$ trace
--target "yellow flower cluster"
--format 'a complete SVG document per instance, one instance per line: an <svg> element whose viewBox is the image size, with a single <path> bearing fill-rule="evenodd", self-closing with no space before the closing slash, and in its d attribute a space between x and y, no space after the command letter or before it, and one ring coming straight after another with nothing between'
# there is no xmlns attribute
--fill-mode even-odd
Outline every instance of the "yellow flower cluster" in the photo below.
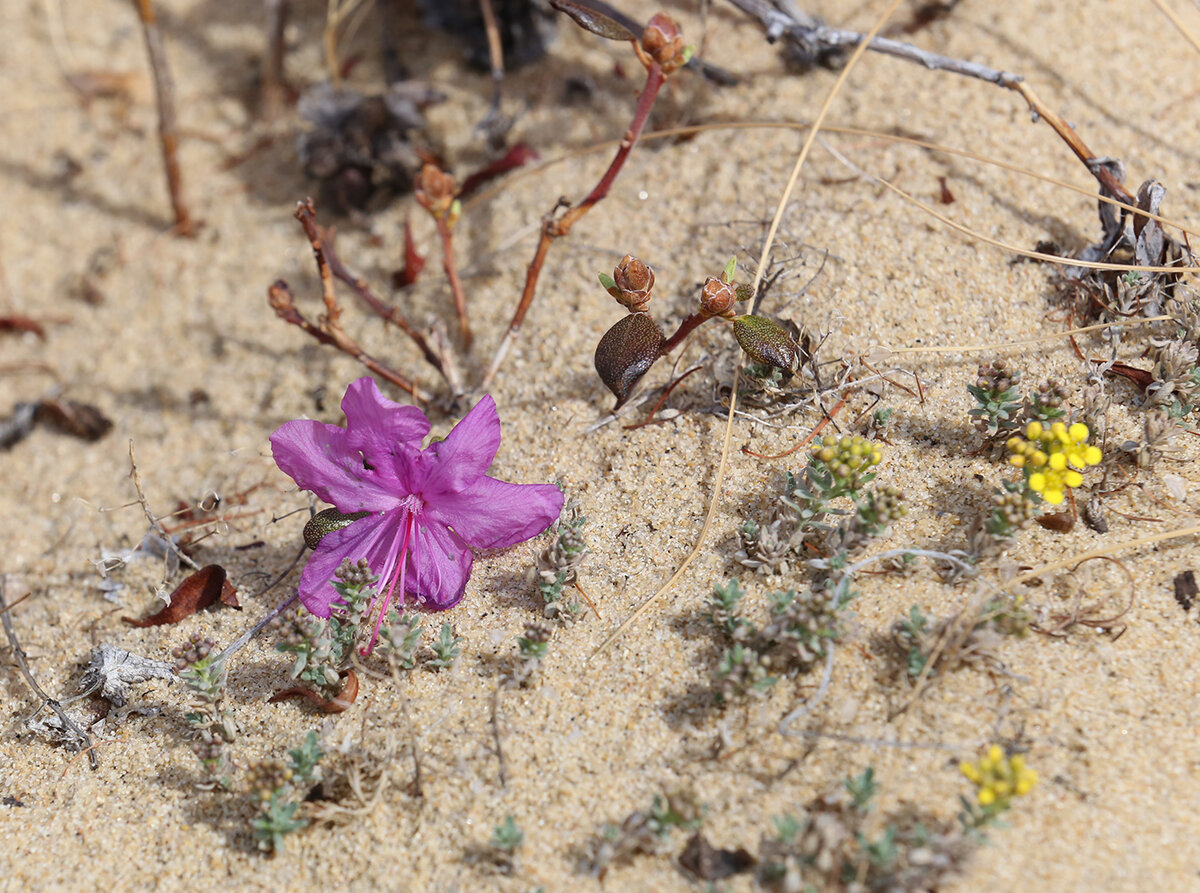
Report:
<svg viewBox="0 0 1200 893"><path fill-rule="evenodd" d="M1026 795L1039 780L1036 771L1026 767L1024 758L1019 754L1008 758L1000 745L992 745L986 754L977 763L963 762L959 767L962 774L976 786L978 804L994 813L1008 809L1013 797Z"/></svg>
<svg viewBox="0 0 1200 893"><path fill-rule="evenodd" d="M1057 421L1047 428L1038 422L1032 422L1025 428L1025 437L1014 436L1005 444L1010 453L1010 463L1026 471L1029 487L1049 503L1058 504L1062 502L1067 488L1076 488L1082 484L1082 475L1076 470L1096 465L1103 459L1100 448L1086 443L1091 433L1086 425L1078 422L1069 426Z"/></svg>
<svg viewBox="0 0 1200 893"><path fill-rule="evenodd" d="M819 444L810 449L810 456L823 463L839 478L847 478L856 473L864 473L881 462L882 452L880 445L859 436L837 438L832 435L826 435Z"/></svg>

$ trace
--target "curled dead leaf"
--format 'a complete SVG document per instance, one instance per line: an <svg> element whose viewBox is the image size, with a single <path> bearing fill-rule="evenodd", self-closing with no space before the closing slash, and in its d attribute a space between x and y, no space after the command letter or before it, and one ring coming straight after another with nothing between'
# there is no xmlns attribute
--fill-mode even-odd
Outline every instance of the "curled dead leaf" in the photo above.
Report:
<svg viewBox="0 0 1200 893"><path fill-rule="evenodd" d="M218 601L235 608L240 608L235 587L228 582L225 569L219 565L209 565L193 573L182 582L171 595L168 605L155 614L140 620L128 617L122 617L123 622L138 628L162 625L175 624Z"/></svg>
<svg viewBox="0 0 1200 893"><path fill-rule="evenodd" d="M327 713L338 713L344 711L356 701L359 688L357 676L353 670L348 670L343 688L334 699L327 699L311 689L299 686L289 688L276 692L268 699L268 703L278 703L288 699L298 697L307 700L312 707L320 712Z"/></svg>

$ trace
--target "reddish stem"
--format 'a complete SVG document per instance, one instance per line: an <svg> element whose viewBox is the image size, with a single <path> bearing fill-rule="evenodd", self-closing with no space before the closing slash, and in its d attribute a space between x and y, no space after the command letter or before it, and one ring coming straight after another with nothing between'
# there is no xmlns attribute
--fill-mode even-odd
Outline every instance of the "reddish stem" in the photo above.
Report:
<svg viewBox="0 0 1200 893"><path fill-rule="evenodd" d="M192 236L195 232L195 224L191 217L183 195L182 176L177 154L178 137L173 94L173 84L167 63L165 49L152 0L134 0L141 21L154 82L160 138L170 197L175 217L175 232L183 236Z"/></svg>
<svg viewBox="0 0 1200 893"><path fill-rule="evenodd" d="M456 313L463 342L464 349L470 350L473 338L468 321L465 294L457 271L453 247L452 231L444 216L435 216L438 231L442 241L443 267L453 295Z"/></svg>
<svg viewBox="0 0 1200 893"><path fill-rule="evenodd" d="M506 333L480 385L480 389L486 389L494 378L521 326L534 296L541 271L551 243L556 238L567 235L575 222L606 196L641 134L666 76L658 63L652 62L647 68L647 79L639 98L632 121L612 162L598 183L583 201L556 219L553 211L543 219L541 235L533 260L529 264L522 296Z"/></svg>
<svg viewBox="0 0 1200 893"><path fill-rule="evenodd" d="M699 313L694 313L683 320L674 334L664 341L660 349L660 356L667 354L681 344L691 332L708 319L713 318Z"/></svg>

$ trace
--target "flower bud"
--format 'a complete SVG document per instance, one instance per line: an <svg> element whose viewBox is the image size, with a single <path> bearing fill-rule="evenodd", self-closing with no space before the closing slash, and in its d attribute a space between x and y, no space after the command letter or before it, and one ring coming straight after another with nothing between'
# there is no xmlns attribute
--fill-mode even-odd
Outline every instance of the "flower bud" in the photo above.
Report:
<svg viewBox="0 0 1200 893"><path fill-rule="evenodd" d="M797 350L794 342L779 325L766 318L752 315L743 315L735 318L733 324L734 334L743 350L756 362L791 371L795 366L797 359Z"/></svg>
<svg viewBox="0 0 1200 893"><path fill-rule="evenodd" d="M715 316L731 319L735 316L733 308L737 300L737 290L732 284L716 277L708 277L704 285L700 300L700 311L703 315L711 317Z"/></svg>
<svg viewBox="0 0 1200 893"><path fill-rule="evenodd" d="M414 184L414 196L419 204L436 217L441 217L451 210L455 195L455 182L453 176L444 172L434 164L426 163L422 168Z"/></svg>
<svg viewBox="0 0 1200 893"><path fill-rule="evenodd" d="M604 383L617 399L614 411L626 401L633 388L659 356L664 335L648 313L632 312L620 320L606 332L597 346L594 359L595 368Z"/></svg>
<svg viewBox="0 0 1200 893"><path fill-rule="evenodd" d="M652 17L643 32L641 40L642 49L660 65L664 71L669 74L686 64L688 56L678 26L669 16L659 13Z"/></svg>
<svg viewBox="0 0 1200 893"><path fill-rule="evenodd" d="M614 296L617 301L628 308L632 312L640 312L646 309L655 280L654 272L646 263L631 255L626 255L614 270L613 277L617 290Z"/></svg>

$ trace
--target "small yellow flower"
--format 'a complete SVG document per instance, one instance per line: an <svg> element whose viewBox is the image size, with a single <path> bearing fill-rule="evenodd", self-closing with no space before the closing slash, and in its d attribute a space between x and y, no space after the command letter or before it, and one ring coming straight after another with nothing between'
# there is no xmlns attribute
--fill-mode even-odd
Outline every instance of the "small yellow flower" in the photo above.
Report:
<svg viewBox="0 0 1200 893"><path fill-rule="evenodd" d="M1077 422L1069 426L1057 421L1047 428L1039 422L1030 422L1025 429L1025 438L1014 436L1005 443L1010 455L1009 464L1024 470L1031 490L1041 495L1046 502L1057 505L1063 502L1067 490L1081 486L1084 478L1076 469L1082 469L1099 464L1103 457L1101 449L1087 443L1091 433L1086 425Z"/></svg>
<svg viewBox="0 0 1200 893"><path fill-rule="evenodd" d="M1014 797L1024 796L1036 785L1038 777L1036 772L1028 768L1024 757L1018 754L1008 758L1000 745L991 745L986 753L975 763L965 761L959 764L959 771L976 787L976 799L979 805L985 809L988 815L994 815L1009 808Z"/></svg>

